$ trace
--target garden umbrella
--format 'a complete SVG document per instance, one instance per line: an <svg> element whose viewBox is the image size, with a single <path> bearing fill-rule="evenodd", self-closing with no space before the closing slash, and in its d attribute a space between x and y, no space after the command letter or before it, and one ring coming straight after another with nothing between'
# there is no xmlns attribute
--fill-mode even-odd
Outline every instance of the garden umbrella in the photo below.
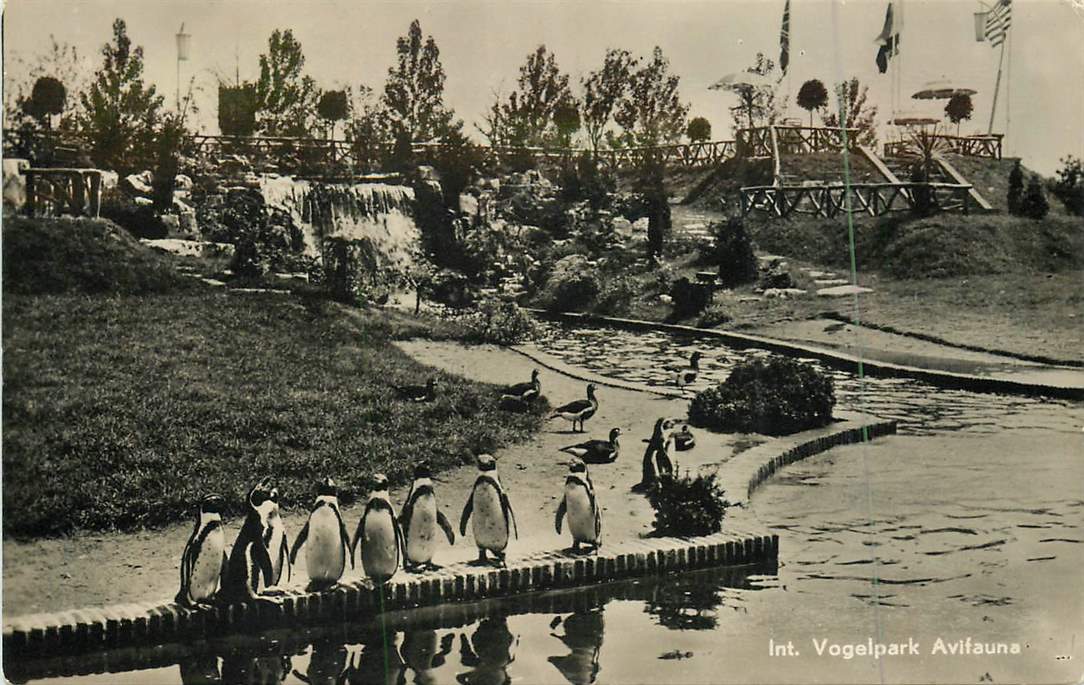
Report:
<svg viewBox="0 0 1084 685"><path fill-rule="evenodd" d="M975 89L957 86L946 80L927 82L920 90L913 94L912 99L949 99L956 95L973 95L977 93Z"/></svg>
<svg viewBox="0 0 1084 685"><path fill-rule="evenodd" d="M752 129L752 108L754 92L758 87L773 86L774 82L771 77L755 72L742 71L725 75L707 88L714 90L726 90L737 93L745 106L749 120L749 125Z"/></svg>

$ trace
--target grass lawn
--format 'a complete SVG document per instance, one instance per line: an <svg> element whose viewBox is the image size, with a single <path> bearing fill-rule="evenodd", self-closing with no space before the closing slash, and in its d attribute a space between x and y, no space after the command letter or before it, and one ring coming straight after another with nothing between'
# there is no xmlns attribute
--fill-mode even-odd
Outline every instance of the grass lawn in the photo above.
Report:
<svg viewBox="0 0 1084 685"><path fill-rule="evenodd" d="M4 535L19 538L64 534L79 530L132 529L174 522L191 514L193 503L209 491L223 494L236 514L251 483L266 475L275 477L287 505L309 505L315 479L331 474L343 488L346 502L363 495L367 475L381 470L397 482L408 478L414 464L425 458L436 468L460 464L477 452L524 439L541 426L541 416L509 414L496 410L497 388L438 373L409 359L389 342L403 327L385 315L347 310L335 305L276 295L228 295L216 290L149 296L5 295L3 309L3 401ZM439 378L443 388L436 402L415 404L398 401L389 384L423 384L431 375Z"/></svg>

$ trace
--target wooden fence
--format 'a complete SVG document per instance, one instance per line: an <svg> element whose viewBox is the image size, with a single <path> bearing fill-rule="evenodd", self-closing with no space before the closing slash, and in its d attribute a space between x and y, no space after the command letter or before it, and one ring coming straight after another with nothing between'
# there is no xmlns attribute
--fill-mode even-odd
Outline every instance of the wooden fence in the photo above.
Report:
<svg viewBox="0 0 1084 685"><path fill-rule="evenodd" d="M26 178L26 213L32 216L57 216L65 214L98 218L100 209L101 171L94 169L72 168L28 168L21 171Z"/></svg>
<svg viewBox="0 0 1084 685"><path fill-rule="evenodd" d="M779 154L808 154L818 152L843 150L844 142L844 130L840 128L791 125L774 125L739 129L736 146L739 154L748 157L771 157L775 148ZM846 128L848 145L852 150L856 145L858 129ZM774 146L772 139L774 133L775 140Z"/></svg>
<svg viewBox="0 0 1084 685"><path fill-rule="evenodd" d="M779 218L795 215L806 215L830 218L846 213L848 202L854 212L880 216L896 212L914 211L925 203L929 212L958 212L966 214L970 212L970 193L972 186L968 184L926 183L866 183L846 185L833 183L829 184L754 186L741 188L741 208L743 217L753 213Z"/></svg>
<svg viewBox="0 0 1084 685"><path fill-rule="evenodd" d="M969 136L939 135L934 136L947 144L948 151L959 155L1002 160L1002 144L1003 134L981 134ZM907 141L892 141L884 144L884 157L889 158L900 157L906 153L908 146Z"/></svg>

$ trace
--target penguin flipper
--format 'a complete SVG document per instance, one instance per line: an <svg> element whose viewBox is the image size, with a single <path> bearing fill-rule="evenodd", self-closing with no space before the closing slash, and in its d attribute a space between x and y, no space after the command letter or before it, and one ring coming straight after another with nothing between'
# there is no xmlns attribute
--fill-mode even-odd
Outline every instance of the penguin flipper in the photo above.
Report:
<svg viewBox="0 0 1084 685"><path fill-rule="evenodd" d="M563 496L557 510L555 518L555 530L559 536L562 532L562 522L566 512L566 502Z"/></svg>
<svg viewBox="0 0 1084 685"><path fill-rule="evenodd" d="M406 557L406 540L401 526L398 520L392 511L392 524L395 535L396 553L397 557L396 568L405 563Z"/></svg>
<svg viewBox="0 0 1084 685"><path fill-rule="evenodd" d="M299 551L307 539L309 531L309 521L307 521L295 540L292 548L290 552L290 563L296 563L296 558Z"/></svg>
<svg viewBox="0 0 1084 685"><path fill-rule="evenodd" d="M399 516L399 523L403 531L404 537L409 536L409 529L410 520L413 514L413 503L412 492L404 504Z"/></svg>
<svg viewBox="0 0 1084 685"><path fill-rule="evenodd" d="M437 522L438 524L444 532L448 540L449 544L454 544L455 540L454 532L449 520L442 511L438 510L437 513Z"/></svg>
<svg viewBox="0 0 1084 685"><path fill-rule="evenodd" d="M350 552L352 565L354 562L354 558L356 555L356 550L358 545L361 540L363 534L366 517L369 511L369 507L367 506L359 521L352 541Z"/></svg>
<svg viewBox="0 0 1084 685"><path fill-rule="evenodd" d="M288 581L292 580L292 562L290 558L288 537L284 529L282 540L279 548L278 557L285 568L286 569Z"/></svg>
<svg viewBox="0 0 1084 685"><path fill-rule="evenodd" d="M501 494L501 500L504 511L506 526L510 523L516 538L518 541L518 526L516 522L515 516L508 497L506 493L502 489Z"/></svg>
<svg viewBox="0 0 1084 685"><path fill-rule="evenodd" d="M461 535L465 535L468 521L472 513L473 507L473 488L472 491L468 497L461 516L460 525L460 531Z"/></svg>
<svg viewBox="0 0 1084 685"><path fill-rule="evenodd" d="M340 511L337 506L333 508L338 521L341 543L344 550L344 555L349 551L351 569L355 567L355 560L350 545L350 537Z"/></svg>
<svg viewBox="0 0 1084 685"><path fill-rule="evenodd" d="M229 572L229 555L223 550L222 556L222 560L219 578L219 589L224 588L227 584Z"/></svg>
<svg viewBox="0 0 1084 685"><path fill-rule="evenodd" d="M263 576L266 585L273 585L273 566L269 551L263 543L262 539L257 539L252 544L254 551L254 560Z"/></svg>

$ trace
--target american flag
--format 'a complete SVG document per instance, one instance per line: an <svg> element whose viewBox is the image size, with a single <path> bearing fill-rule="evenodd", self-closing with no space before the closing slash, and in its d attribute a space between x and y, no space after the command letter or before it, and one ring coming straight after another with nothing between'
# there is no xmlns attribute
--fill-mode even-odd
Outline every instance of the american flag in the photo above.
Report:
<svg viewBox="0 0 1084 685"><path fill-rule="evenodd" d="M985 39L991 42L991 47L996 47L1002 44L1005 40L1011 24L1012 16L1012 11L1011 0L999 0L998 4L987 14L986 19L984 35Z"/></svg>
<svg viewBox="0 0 1084 685"><path fill-rule="evenodd" d="M780 37L780 56L779 63L782 72L785 76L789 62L789 50L790 38L789 34L790 20L790 0L786 0L784 10L782 21Z"/></svg>

